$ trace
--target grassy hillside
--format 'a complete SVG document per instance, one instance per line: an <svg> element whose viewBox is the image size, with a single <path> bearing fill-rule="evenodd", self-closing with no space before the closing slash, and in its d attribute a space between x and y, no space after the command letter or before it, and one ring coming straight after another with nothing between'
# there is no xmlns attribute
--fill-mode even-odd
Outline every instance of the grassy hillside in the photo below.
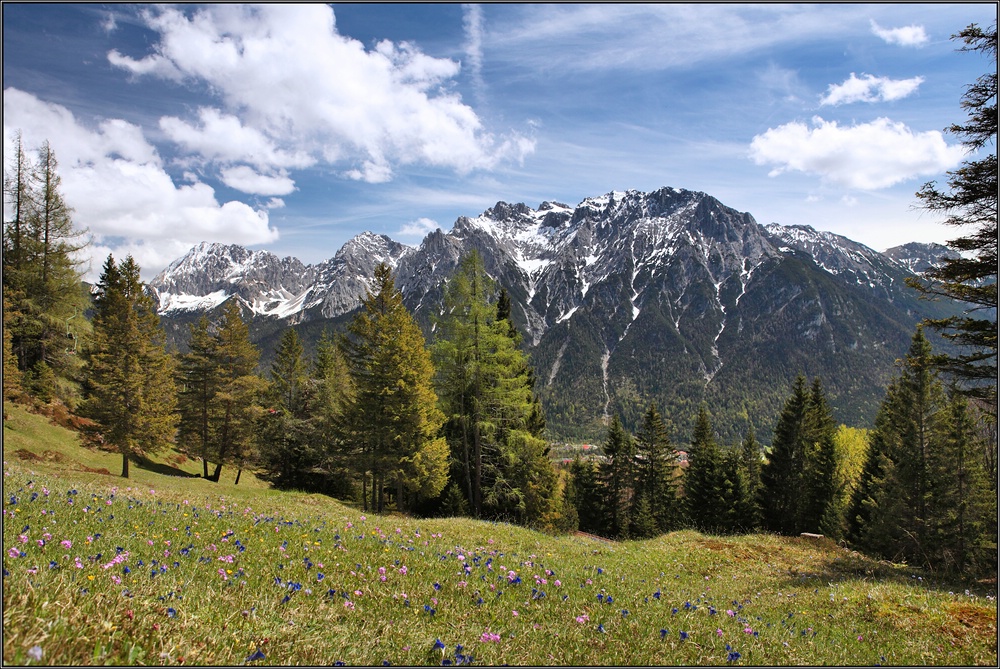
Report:
<svg viewBox="0 0 1000 669"><path fill-rule="evenodd" d="M995 585L942 583L904 566L877 563L827 542L762 535L715 537L685 531L642 542L613 543L582 537L551 537L508 525L459 519L422 520L368 515L322 496L271 491L260 485L215 484L188 476L197 468L172 454L134 470L130 481L91 470L118 471L116 456L82 450L73 434L14 407L4 427L3 574L4 622L3 657L5 664L204 664L227 665L347 664L612 665L748 664L757 665L997 665Z"/></svg>

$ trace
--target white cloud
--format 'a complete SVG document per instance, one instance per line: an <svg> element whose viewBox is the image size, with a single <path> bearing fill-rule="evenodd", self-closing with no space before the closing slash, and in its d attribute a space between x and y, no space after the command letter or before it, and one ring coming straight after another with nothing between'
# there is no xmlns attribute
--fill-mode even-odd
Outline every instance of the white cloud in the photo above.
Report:
<svg viewBox="0 0 1000 669"><path fill-rule="evenodd" d="M107 56L112 64L137 76L154 76L203 84L217 95L221 108L199 111L200 126L175 118L164 119L161 126L174 141L209 160L250 163L261 170L300 167L323 159L349 178L375 182L388 181L399 165L420 164L453 169L460 173L492 168L503 160L520 160L534 149L534 142L514 132L499 138L484 129L478 116L450 88L461 67L456 61L428 56L412 44L381 41L372 49L337 32L333 9L326 5L213 5L187 10L161 7L143 12L145 23L160 36L153 53L137 60L113 51ZM247 145L233 141L243 137Z"/></svg>
<svg viewBox="0 0 1000 669"><path fill-rule="evenodd" d="M889 29L880 27L874 20L870 21L872 32L887 43L908 46L920 47L928 42L928 37L923 26L915 25Z"/></svg>
<svg viewBox="0 0 1000 669"><path fill-rule="evenodd" d="M422 217L403 225L397 234L403 237L414 237L422 239L428 234L440 228L440 225L435 221L431 219Z"/></svg>
<svg viewBox="0 0 1000 669"><path fill-rule="evenodd" d="M793 122L774 128L754 137L750 146L750 156L757 165L775 164L770 177L792 170L820 176L823 181L854 189L873 190L885 188L914 177L935 175L957 166L966 153L961 145L948 145L939 131L914 132L902 123L896 123L886 118L846 127L814 117L811 128L802 122Z"/></svg>
<svg viewBox="0 0 1000 669"><path fill-rule="evenodd" d="M294 182L283 172L276 175L267 175L261 174L249 166L240 165L234 167L224 168L221 172L221 178L227 186L248 194L265 195L287 195L295 190Z"/></svg>
<svg viewBox="0 0 1000 669"><path fill-rule="evenodd" d="M827 95L820 100L820 105L837 105L858 102L869 102L892 101L906 97L913 93L923 83L924 78L919 76L908 79L897 80L865 74L860 79L852 72L849 78L842 83L829 85Z"/></svg>
<svg viewBox="0 0 1000 669"><path fill-rule="evenodd" d="M42 101L33 95L13 88L4 90L4 154L10 155L11 140L16 130L21 130L25 147L35 147L48 140L57 156L62 195L74 210L73 221L78 229L88 228L97 243L89 250L92 272L99 272L108 249L123 257L125 249L142 250L133 254L144 269L143 274L150 276L173 258L159 256L168 249L185 251L200 241L252 244L274 241L279 233L268 224L267 212L236 201L219 203L212 188L189 173L185 174L186 184L177 185L165 170L159 155L137 126L118 119L102 121L95 130L87 129L64 107Z"/></svg>
<svg viewBox="0 0 1000 669"><path fill-rule="evenodd" d="M473 85L473 90L481 105L485 91L485 84L482 74L482 66L483 54L482 45L484 32L482 6L473 4L462 4L463 14L463 27L465 35L465 42L464 47L466 59L469 65L470 75Z"/></svg>

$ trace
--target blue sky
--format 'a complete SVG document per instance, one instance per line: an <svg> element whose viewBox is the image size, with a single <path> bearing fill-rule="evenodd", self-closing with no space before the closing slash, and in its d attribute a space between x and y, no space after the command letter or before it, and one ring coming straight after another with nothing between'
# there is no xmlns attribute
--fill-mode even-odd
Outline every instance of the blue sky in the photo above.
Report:
<svg viewBox="0 0 1000 669"><path fill-rule="evenodd" d="M949 38L971 23L993 24L996 4L683 4L185 5L7 4L3 5L4 156L7 160L17 130L29 149L48 139L57 154L63 190L78 226L91 232L92 279L108 253L134 255L148 279L201 240L235 243L315 263L331 257L352 236L368 229L414 245L435 226L448 230L460 215L475 216L499 200L534 206L549 199L571 205L609 191L673 186L706 192L763 223L806 224L848 236L879 250L908 241L945 241L956 233L919 208L914 194L925 181L943 180L968 154L944 128L965 118L959 102L965 87L993 65Z"/></svg>

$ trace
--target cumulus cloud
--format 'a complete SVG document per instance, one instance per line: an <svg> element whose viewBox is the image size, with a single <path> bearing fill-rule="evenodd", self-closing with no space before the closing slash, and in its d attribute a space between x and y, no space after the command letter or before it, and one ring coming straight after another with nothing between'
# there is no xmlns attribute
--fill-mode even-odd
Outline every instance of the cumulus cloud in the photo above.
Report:
<svg viewBox="0 0 1000 669"><path fill-rule="evenodd" d="M167 117L160 125L173 141L209 161L250 163L260 170L301 167L321 160L331 164L346 177L372 182L388 181L400 165L420 164L453 169L460 173L492 168L505 159L519 161L534 150L534 142L514 132L498 137L485 129L475 112L451 89L461 65L452 59L431 57L412 44L382 41L369 50L358 41L338 33L332 8L326 5L274 5L214 5L186 10L162 7L147 9L142 16L147 26L159 35L151 53L138 59L113 51L108 54L109 62L135 76L151 76L201 85L215 93L219 107L199 110L197 122Z"/></svg>
<svg viewBox="0 0 1000 669"><path fill-rule="evenodd" d="M874 34L888 43L903 46L921 47L928 42L928 37L923 26L913 25L896 28L883 28L877 24L873 19L870 22L873 34Z"/></svg>
<svg viewBox="0 0 1000 669"><path fill-rule="evenodd" d="M403 225L397 234L403 237L409 237L422 239L428 234L440 228L439 224L431 219L422 217Z"/></svg>
<svg viewBox="0 0 1000 669"><path fill-rule="evenodd" d="M159 153L146 139L140 128L122 120L105 120L94 129L87 128L65 107L43 101L33 95L14 88L4 90L4 154L10 155L13 134L20 129L25 147L35 147L48 139L56 154L63 196L74 210L73 219L77 228L88 228L96 241L88 251L92 259L89 279L95 278L109 250L119 257L130 251L148 275L174 258L168 255L180 248L181 254L199 241L253 244L274 241L279 233L269 225L267 213L236 201L219 203L212 188L190 173L184 174L188 183L178 185L166 171Z"/></svg>
<svg viewBox="0 0 1000 669"><path fill-rule="evenodd" d="M777 165L769 174L773 177L791 170L820 176L823 181L854 189L871 190L886 188L911 178L938 174L957 166L966 153L961 145L948 145L939 131L915 132L903 124L882 117L872 122L843 127L834 122L814 117L811 127L802 122L794 122L770 129L752 139L749 156L758 165Z"/></svg>
<svg viewBox="0 0 1000 669"><path fill-rule="evenodd" d="M227 186L248 194L265 195L287 195L295 190L294 182L283 172L276 175L261 174L249 166L242 165L223 169L220 177Z"/></svg>
<svg viewBox="0 0 1000 669"><path fill-rule="evenodd" d="M852 72L849 78L842 83L829 85L827 95L820 100L820 105L837 105L858 102L872 102L891 101L907 97L916 91L925 79L919 76L908 79L897 80L865 74L859 78Z"/></svg>

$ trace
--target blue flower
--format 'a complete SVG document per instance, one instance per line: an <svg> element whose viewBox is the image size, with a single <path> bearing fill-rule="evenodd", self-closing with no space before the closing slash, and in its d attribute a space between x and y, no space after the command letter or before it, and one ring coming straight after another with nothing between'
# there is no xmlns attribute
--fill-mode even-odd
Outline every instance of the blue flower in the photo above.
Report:
<svg viewBox="0 0 1000 669"><path fill-rule="evenodd" d="M660 632L661 639L665 638L669 631L668 629L662 628Z"/></svg>
<svg viewBox="0 0 1000 669"><path fill-rule="evenodd" d="M606 631L602 624L599 624L597 630L597 631L601 633L605 633Z"/></svg>
<svg viewBox="0 0 1000 669"><path fill-rule="evenodd" d="M445 645L439 638L435 640L434 647L436 649L440 648L441 649L445 649Z"/></svg>
<svg viewBox="0 0 1000 669"><path fill-rule="evenodd" d="M172 607L167 609L167 615L172 618L176 616L176 610Z"/></svg>
<svg viewBox="0 0 1000 669"><path fill-rule="evenodd" d="M613 601L613 599L610 595L606 597L606 601L604 602L607 604L611 604Z"/></svg>
<svg viewBox="0 0 1000 669"><path fill-rule="evenodd" d="M653 598L657 600L659 600L661 596L661 594L660 590L658 590L654 593L653 594Z"/></svg>
<svg viewBox="0 0 1000 669"><path fill-rule="evenodd" d="M681 631L679 636L682 641L687 639L689 638L689 634L685 631Z"/></svg>
<svg viewBox="0 0 1000 669"><path fill-rule="evenodd" d="M439 583L435 582L432 587L436 590L440 590L441 589L441 585Z"/></svg>
<svg viewBox="0 0 1000 669"><path fill-rule="evenodd" d="M740 659L741 655L738 651L730 651L727 656L727 662L733 662Z"/></svg>
<svg viewBox="0 0 1000 669"><path fill-rule="evenodd" d="M259 660L267 659L266 658L265 654L258 648L255 652L246 658L245 662L247 663Z"/></svg>

